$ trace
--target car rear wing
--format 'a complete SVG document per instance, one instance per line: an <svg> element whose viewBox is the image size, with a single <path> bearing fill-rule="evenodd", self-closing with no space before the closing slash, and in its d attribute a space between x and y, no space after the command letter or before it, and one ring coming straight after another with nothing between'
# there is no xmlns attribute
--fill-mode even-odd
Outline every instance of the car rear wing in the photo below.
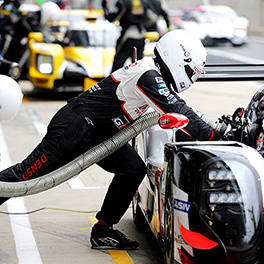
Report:
<svg viewBox="0 0 264 264"><path fill-rule="evenodd" d="M264 79L264 64L209 64L205 66L205 73L201 76L199 77L198 81L253 81L263 81Z"/></svg>

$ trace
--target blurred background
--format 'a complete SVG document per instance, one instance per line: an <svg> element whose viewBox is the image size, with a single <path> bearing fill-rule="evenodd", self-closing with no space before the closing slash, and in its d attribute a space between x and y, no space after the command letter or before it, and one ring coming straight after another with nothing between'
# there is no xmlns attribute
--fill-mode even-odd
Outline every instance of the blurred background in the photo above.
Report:
<svg viewBox="0 0 264 264"><path fill-rule="evenodd" d="M264 0L256 0L252 1L244 0L220 0L222 1L216 0L165 0L169 10L172 12L178 9L204 4L217 5L226 5L232 8L240 15L246 16L250 21L249 32L253 34L260 34L264 32ZM84 8L92 4L97 8L101 7L101 0L70 0L72 8ZM115 3L115 0L110 0L109 2Z"/></svg>

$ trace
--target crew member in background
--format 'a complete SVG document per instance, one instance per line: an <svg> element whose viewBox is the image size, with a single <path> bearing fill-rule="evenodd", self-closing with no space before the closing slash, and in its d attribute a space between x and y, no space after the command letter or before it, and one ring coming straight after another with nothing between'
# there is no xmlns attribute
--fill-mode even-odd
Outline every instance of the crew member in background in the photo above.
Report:
<svg viewBox="0 0 264 264"><path fill-rule="evenodd" d="M148 3L149 7L154 13L157 16L154 22L155 23L152 23L153 19L147 23L147 31L155 31L160 33L161 36L171 29L170 27L170 23L167 6L165 0L148 0ZM157 21L159 17L162 17L164 20L166 24L167 30L161 29L159 27Z"/></svg>
<svg viewBox="0 0 264 264"><path fill-rule="evenodd" d="M115 10L111 12L107 0L102 0L102 6L104 10L104 15L107 20L111 22L119 21L119 23L122 29L121 34L117 41L116 46L116 52L112 68L112 72L122 67L128 58L132 58L133 51L133 47L137 47L137 53L138 59L142 59L145 43L145 37L146 31L145 24L151 17L148 12L153 12L149 9L147 1L139 0L118 0L115 6Z"/></svg>

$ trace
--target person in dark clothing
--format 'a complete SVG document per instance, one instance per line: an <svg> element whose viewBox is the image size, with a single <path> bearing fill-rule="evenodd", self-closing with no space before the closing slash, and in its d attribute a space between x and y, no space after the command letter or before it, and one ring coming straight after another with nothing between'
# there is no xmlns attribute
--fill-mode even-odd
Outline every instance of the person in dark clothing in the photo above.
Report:
<svg viewBox="0 0 264 264"><path fill-rule="evenodd" d="M107 20L111 22L118 21L122 29L121 34L117 41L116 46L116 55L115 55L112 67L112 72L122 67L128 58L133 57L132 54L133 47L137 48L138 55L138 59L142 59L145 45L145 32L146 34L145 24L148 19L148 5L146 0L118 0L116 4L114 12L110 12L106 0L102 0L102 4L104 11L104 15Z"/></svg>
<svg viewBox="0 0 264 264"><path fill-rule="evenodd" d="M137 61L114 72L109 76L85 92L69 100L65 106L58 111L49 123L47 133L41 142L26 159L0 173L0 181L12 182L25 181L40 177L55 170L106 139L112 136L142 115L150 107L161 115L168 112L176 112L186 115L190 121L188 125L178 133L178 140L217 140L222 137L210 126L190 107L177 94L189 88L198 78L203 71L206 58L206 51L200 41L182 30L176 30L167 33L158 41L154 50L155 58L149 57ZM115 174L104 200L101 210L97 214L98 223L94 225L91 234L91 242L92 248L103 249L107 248L124 249L134 249L139 246L138 242L129 239L119 231L112 228L114 224L118 223L128 208L133 196L146 173L146 166L135 150L127 143L117 151L97 163L101 167L105 170ZM2 198L2 203L8 198Z"/></svg>
<svg viewBox="0 0 264 264"><path fill-rule="evenodd" d="M150 9L156 14L158 20L158 17L162 17L166 23L167 29L167 31L170 31L170 22L166 4L164 0L148 0L148 4ZM154 31L159 32L158 25L157 27L157 23L156 19L154 23L153 24L153 20L148 22L147 23L148 26L146 27L147 31Z"/></svg>

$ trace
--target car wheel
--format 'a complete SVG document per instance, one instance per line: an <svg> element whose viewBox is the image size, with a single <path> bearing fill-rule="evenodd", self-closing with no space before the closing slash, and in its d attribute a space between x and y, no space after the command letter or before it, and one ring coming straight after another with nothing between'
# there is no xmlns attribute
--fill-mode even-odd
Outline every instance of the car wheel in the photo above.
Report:
<svg viewBox="0 0 264 264"><path fill-rule="evenodd" d="M172 189L172 185L171 181L168 181L166 188L165 201L164 223L164 229L165 227L164 233L165 237L164 244L164 251L165 263L168 264L173 264L174 262L174 217L173 200Z"/></svg>
<svg viewBox="0 0 264 264"><path fill-rule="evenodd" d="M216 46L216 43L214 39L207 37L201 40L201 41L203 45L207 47Z"/></svg>
<svg viewBox="0 0 264 264"><path fill-rule="evenodd" d="M240 47L246 44L244 43L246 42L239 43L235 43L231 42L232 46L235 47Z"/></svg>
<svg viewBox="0 0 264 264"><path fill-rule="evenodd" d="M138 191L134 196L132 202L132 208L133 216L133 220L138 230L142 231L145 230L146 226L146 220L138 204L138 200L139 198Z"/></svg>

